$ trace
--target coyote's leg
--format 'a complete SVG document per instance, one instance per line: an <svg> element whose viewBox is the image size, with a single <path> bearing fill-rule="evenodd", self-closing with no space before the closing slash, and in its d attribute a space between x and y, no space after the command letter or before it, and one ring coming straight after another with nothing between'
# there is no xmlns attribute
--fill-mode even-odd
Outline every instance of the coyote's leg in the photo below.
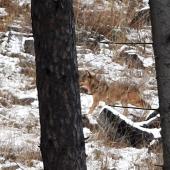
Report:
<svg viewBox="0 0 170 170"><path fill-rule="evenodd" d="M99 103L99 99L95 96L93 96L93 103L91 107L89 112L87 113L92 113L96 107L97 107Z"/></svg>
<svg viewBox="0 0 170 170"><path fill-rule="evenodd" d="M128 110L129 109L125 108L124 109L123 115L128 116ZM127 107L127 103L122 103L122 105L123 107Z"/></svg>

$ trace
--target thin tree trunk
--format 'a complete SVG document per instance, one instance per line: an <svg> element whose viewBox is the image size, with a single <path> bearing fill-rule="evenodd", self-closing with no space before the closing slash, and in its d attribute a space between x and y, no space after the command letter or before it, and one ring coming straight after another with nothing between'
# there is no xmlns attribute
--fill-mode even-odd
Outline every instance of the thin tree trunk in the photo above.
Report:
<svg viewBox="0 0 170 170"><path fill-rule="evenodd" d="M36 68L37 76L37 84L40 116L41 132L41 142L40 147L44 165L44 170L86 170L85 155L85 145L82 127L82 120L80 102L80 98L78 80L78 74L76 53L75 40L75 24L72 4L72 0L32 0L31 4L32 8L31 12L32 18L33 33L35 42Z"/></svg>
<svg viewBox="0 0 170 170"><path fill-rule="evenodd" d="M163 150L164 164L163 166L165 170L170 170L170 1L168 0L150 0L151 16L152 29L153 39L153 46L154 50L156 67L157 81L158 87L159 105L161 120L162 131L161 132L163 144Z"/></svg>

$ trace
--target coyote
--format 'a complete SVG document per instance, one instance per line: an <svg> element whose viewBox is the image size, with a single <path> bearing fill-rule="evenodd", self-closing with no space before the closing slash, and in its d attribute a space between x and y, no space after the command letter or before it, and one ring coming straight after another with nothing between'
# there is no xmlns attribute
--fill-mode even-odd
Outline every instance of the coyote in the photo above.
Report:
<svg viewBox="0 0 170 170"><path fill-rule="evenodd" d="M99 103L99 101L103 101L108 105L115 105L116 102L119 101L122 103L122 106L126 107L128 103L134 105L138 107L150 108L150 105L143 100L138 89L136 87L127 85L120 83L113 83L109 86L106 82L100 82L95 75L90 74L90 72L88 71L79 71L79 85L82 86L86 86L89 94L93 95L93 102L92 107L91 107L89 112L87 113L92 113ZM127 115L127 109L125 109L124 112L125 115Z"/></svg>

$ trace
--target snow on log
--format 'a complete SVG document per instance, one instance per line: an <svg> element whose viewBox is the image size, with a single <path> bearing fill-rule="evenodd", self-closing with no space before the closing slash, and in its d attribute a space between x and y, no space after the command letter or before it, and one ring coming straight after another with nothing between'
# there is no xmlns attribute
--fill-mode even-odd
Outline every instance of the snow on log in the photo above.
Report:
<svg viewBox="0 0 170 170"><path fill-rule="evenodd" d="M156 116L149 118L151 119L147 119L146 121L139 122L137 122L134 124L141 126L141 127L150 128L160 128L160 114L159 114L155 115Z"/></svg>

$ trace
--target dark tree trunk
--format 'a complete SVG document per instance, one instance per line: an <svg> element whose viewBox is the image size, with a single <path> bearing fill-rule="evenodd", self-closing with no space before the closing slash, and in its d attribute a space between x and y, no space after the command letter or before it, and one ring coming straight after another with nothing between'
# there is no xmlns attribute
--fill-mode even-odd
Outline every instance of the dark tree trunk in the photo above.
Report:
<svg viewBox="0 0 170 170"><path fill-rule="evenodd" d="M37 84L40 116L41 132L41 142L40 146L45 170L86 170L85 155L85 145L82 127L82 121L79 90L77 62L75 42L75 26L72 2L71 0L32 0L31 4L32 6L32 12L31 10L33 31L35 43L36 66L37 78Z"/></svg>
<svg viewBox="0 0 170 170"><path fill-rule="evenodd" d="M164 164L163 166L165 170L170 170L170 1L168 0L150 0L151 16L152 29L153 39L153 45L155 57L156 68L157 80L158 88L159 104L161 120L162 131L161 132L163 144L163 150Z"/></svg>

